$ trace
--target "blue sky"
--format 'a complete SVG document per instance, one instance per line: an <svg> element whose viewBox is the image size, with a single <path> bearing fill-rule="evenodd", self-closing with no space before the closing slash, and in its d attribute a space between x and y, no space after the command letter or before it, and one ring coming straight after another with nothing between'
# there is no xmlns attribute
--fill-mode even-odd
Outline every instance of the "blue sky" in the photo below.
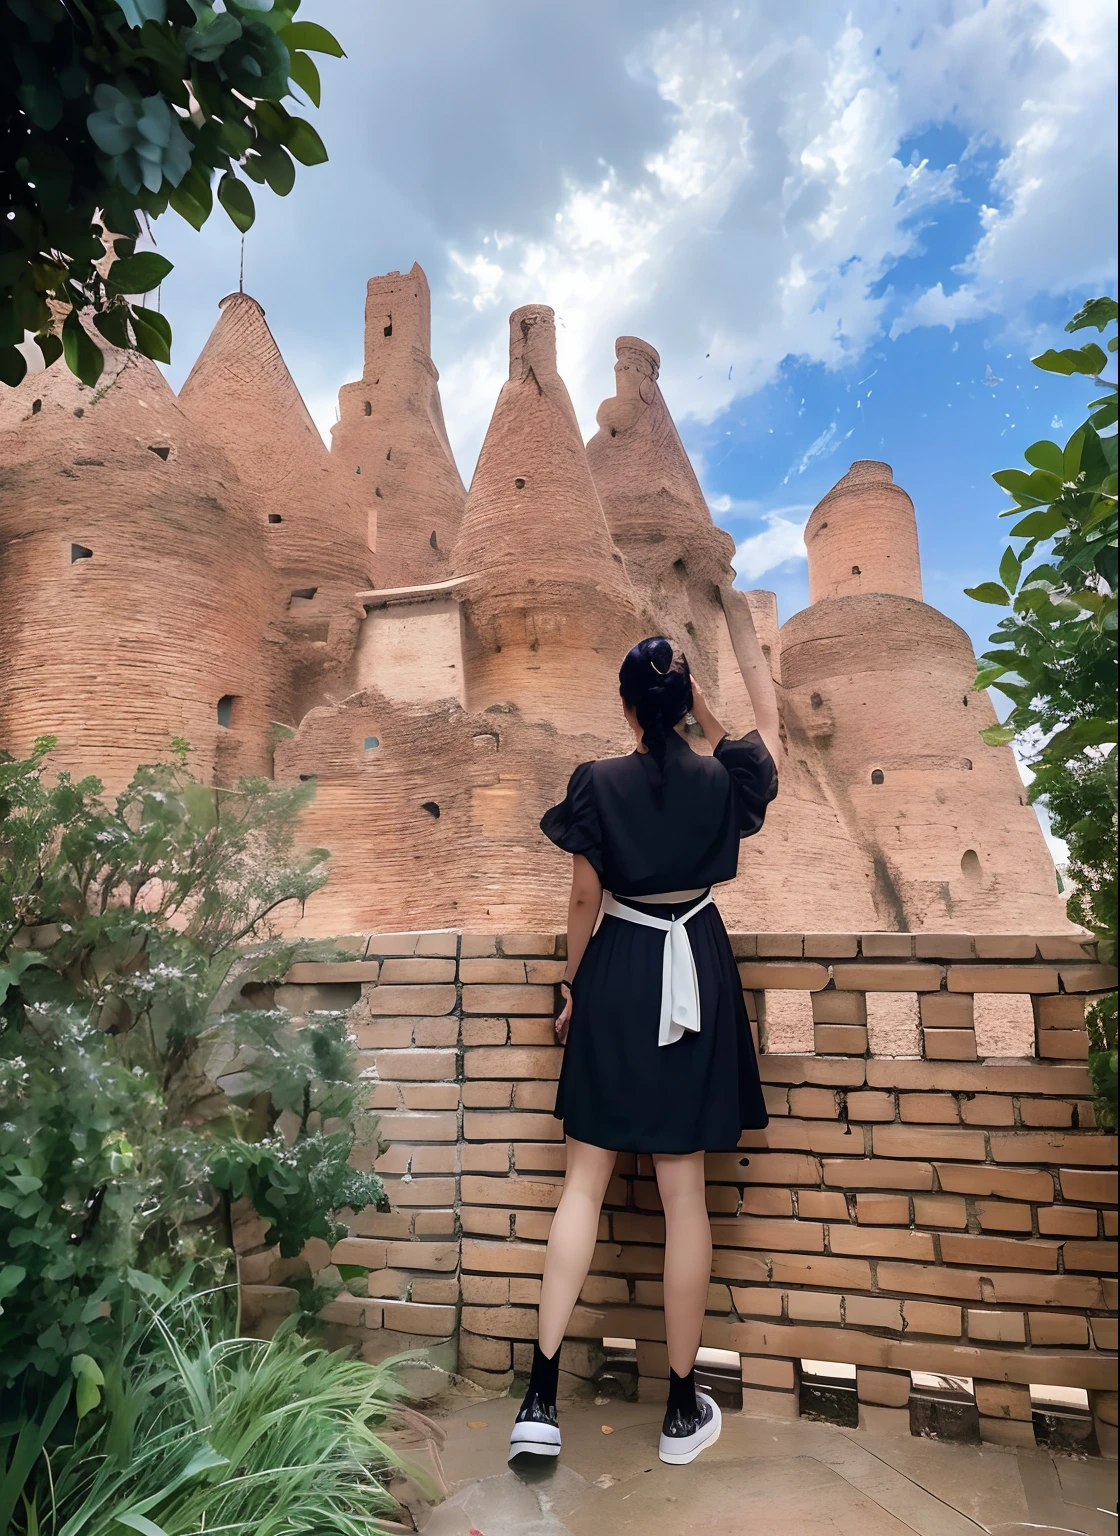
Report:
<svg viewBox="0 0 1120 1536"><path fill-rule="evenodd" d="M674 0L416 1L395 10L361 0L305 0L302 14L331 26L350 57L323 63L324 107L314 118L331 152L330 165L301 172L287 201L258 194L259 221L245 243L246 288L258 298L319 426L329 428L339 385L360 373L363 292L367 276L421 261L433 289L433 346L451 438L467 481L505 371L508 311L530 301L557 309L561 367L588 435L600 400L613 391L613 337L644 335L662 352L662 385L716 516L739 543L740 584L777 589L783 620L808 600L800 529L810 508L856 457L886 458L917 505L927 597L983 641L991 618L960 589L995 572L1006 526L990 472L1017 463L1030 441L1073 430L1090 391L1029 367L1083 297L1115 289L1115 6L1100 0L857 0L844 12L809 1L679 4ZM178 265L160 297L177 335L172 383L181 383L237 276L239 240L219 211L199 235L169 217L155 228L159 245Z"/></svg>

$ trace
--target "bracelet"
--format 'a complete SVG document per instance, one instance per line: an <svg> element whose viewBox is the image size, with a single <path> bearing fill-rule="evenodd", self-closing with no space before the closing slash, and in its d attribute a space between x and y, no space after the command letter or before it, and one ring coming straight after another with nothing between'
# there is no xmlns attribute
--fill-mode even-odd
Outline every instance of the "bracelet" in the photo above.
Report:
<svg viewBox="0 0 1120 1536"><path fill-rule="evenodd" d="M566 988L569 995L572 993L572 983L565 978L561 978L558 984L561 988Z"/></svg>

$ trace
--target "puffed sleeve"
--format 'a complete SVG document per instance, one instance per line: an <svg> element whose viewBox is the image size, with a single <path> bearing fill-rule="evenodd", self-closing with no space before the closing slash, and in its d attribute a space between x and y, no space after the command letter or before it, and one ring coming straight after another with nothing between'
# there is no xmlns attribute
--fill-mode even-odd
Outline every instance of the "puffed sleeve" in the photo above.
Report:
<svg viewBox="0 0 1120 1536"><path fill-rule="evenodd" d="M602 879L602 837L597 807L595 802L592 773L593 763L580 764L572 773L564 800L547 811L540 821L540 828L548 838L564 851L585 856Z"/></svg>
<svg viewBox="0 0 1120 1536"><path fill-rule="evenodd" d="M752 836L762 829L768 804L778 795L778 779L776 765L757 731L751 731L743 739L735 740L726 737L717 745L714 755L728 772L732 782L740 837Z"/></svg>

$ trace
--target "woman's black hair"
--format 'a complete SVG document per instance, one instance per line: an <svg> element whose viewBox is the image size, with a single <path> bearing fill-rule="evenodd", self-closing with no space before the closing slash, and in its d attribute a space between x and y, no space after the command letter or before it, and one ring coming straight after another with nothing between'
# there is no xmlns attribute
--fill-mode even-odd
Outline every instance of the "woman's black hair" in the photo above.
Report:
<svg viewBox="0 0 1120 1536"><path fill-rule="evenodd" d="M643 731L643 743L663 771L668 737L692 706L693 696L688 660L682 653L675 653L671 642L663 637L650 637L639 642L626 654L619 672L620 694L625 704L634 710Z"/></svg>

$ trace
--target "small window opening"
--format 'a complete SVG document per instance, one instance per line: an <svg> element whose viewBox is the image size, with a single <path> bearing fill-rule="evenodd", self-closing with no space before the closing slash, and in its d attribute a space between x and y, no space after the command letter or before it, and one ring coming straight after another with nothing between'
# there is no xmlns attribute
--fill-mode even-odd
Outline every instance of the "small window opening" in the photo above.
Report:
<svg viewBox="0 0 1120 1536"><path fill-rule="evenodd" d="M969 699L967 695L962 696L962 703L964 707L969 707Z"/></svg>
<svg viewBox="0 0 1120 1536"><path fill-rule="evenodd" d="M306 783L315 781L317 775L310 773L300 773L299 778L300 782Z"/></svg>
<svg viewBox="0 0 1120 1536"><path fill-rule="evenodd" d="M391 313L386 316L386 323L383 330L383 334L385 338L390 338L393 333L393 325Z"/></svg>
<svg viewBox="0 0 1120 1536"><path fill-rule="evenodd" d="M820 526L817 533L823 532L829 525L827 521L825 521L820 524Z"/></svg>
<svg viewBox="0 0 1120 1536"><path fill-rule="evenodd" d="M376 750L380 744L379 738L375 736L367 736L364 740L364 749L366 752Z"/></svg>
<svg viewBox="0 0 1120 1536"><path fill-rule="evenodd" d="M982 876L982 870L978 853L972 849L967 849L961 857L961 871L965 878L974 883L978 883Z"/></svg>
<svg viewBox="0 0 1120 1536"><path fill-rule="evenodd" d="M821 708L823 703L822 697L818 692L814 692L811 694L810 701L811 707L815 710Z"/></svg>
<svg viewBox="0 0 1120 1536"><path fill-rule="evenodd" d="M217 722L220 728L227 729L232 727L235 700L235 696L225 695L218 699L216 708Z"/></svg>
<svg viewBox="0 0 1120 1536"><path fill-rule="evenodd" d="M880 769L876 769L871 772L871 785L882 785L885 781L884 771Z"/></svg>
<svg viewBox="0 0 1120 1536"><path fill-rule="evenodd" d="M268 523L271 525L278 525L282 523L283 519L280 514L270 513L267 518Z"/></svg>
<svg viewBox="0 0 1120 1536"><path fill-rule="evenodd" d="M307 588L294 590L291 594L292 597L306 600L310 600L314 598L317 592L317 587L311 587Z"/></svg>
<svg viewBox="0 0 1120 1536"><path fill-rule="evenodd" d="M356 467L355 472L356 476L361 474L361 469L360 465Z"/></svg>
<svg viewBox="0 0 1120 1536"><path fill-rule="evenodd" d="M40 413L42 406L42 399L37 399L32 402L31 413L34 415Z"/></svg>
<svg viewBox="0 0 1120 1536"><path fill-rule="evenodd" d="M77 543L72 543L70 547L70 553L71 563L86 559L91 559L94 555L92 549Z"/></svg>
<svg viewBox="0 0 1120 1536"><path fill-rule="evenodd" d="M857 565L853 565L851 569L851 574L855 576L861 575L861 568Z"/></svg>
<svg viewBox="0 0 1120 1536"><path fill-rule="evenodd" d="M386 454L386 461L389 462L391 461L391 453L392 451L390 446Z"/></svg>
<svg viewBox="0 0 1120 1536"><path fill-rule="evenodd" d="M437 531L433 530L430 535L429 542L432 549L438 551L439 548L437 536Z"/></svg>
<svg viewBox="0 0 1120 1536"><path fill-rule="evenodd" d="M364 415L368 417L372 416L372 401L366 400L363 405Z"/></svg>
<svg viewBox="0 0 1120 1536"><path fill-rule="evenodd" d="M964 766L966 770L972 770L973 766L973 763L971 759L965 758L964 761Z"/></svg>
<svg viewBox="0 0 1120 1536"><path fill-rule="evenodd" d="M439 819L441 815L441 809L437 802L431 801L422 802L421 809L428 813L434 819Z"/></svg>
<svg viewBox="0 0 1120 1536"><path fill-rule="evenodd" d="M610 430L610 436L613 438L617 436L617 429L613 427Z"/></svg>
<svg viewBox="0 0 1120 1536"><path fill-rule="evenodd" d="M673 568L680 576L687 576L687 567L683 557L673 562Z"/></svg>
<svg viewBox="0 0 1120 1536"><path fill-rule="evenodd" d="M515 488L519 489L523 489L526 483L524 478L519 477L514 480Z"/></svg>
<svg viewBox="0 0 1120 1536"><path fill-rule="evenodd" d="M85 416L84 408L80 406L74 409L73 414L76 418L81 418Z"/></svg>
<svg viewBox="0 0 1120 1536"><path fill-rule="evenodd" d="M696 632L695 625L690 621L686 621L685 626L686 631L694 640L696 637Z"/></svg>
<svg viewBox="0 0 1120 1536"><path fill-rule="evenodd" d="M381 490L379 486L375 486L375 497L379 499L383 499Z"/></svg>
<svg viewBox="0 0 1120 1536"><path fill-rule="evenodd" d="M148 445L149 451L153 453L166 462L170 453L170 449L169 445Z"/></svg>

